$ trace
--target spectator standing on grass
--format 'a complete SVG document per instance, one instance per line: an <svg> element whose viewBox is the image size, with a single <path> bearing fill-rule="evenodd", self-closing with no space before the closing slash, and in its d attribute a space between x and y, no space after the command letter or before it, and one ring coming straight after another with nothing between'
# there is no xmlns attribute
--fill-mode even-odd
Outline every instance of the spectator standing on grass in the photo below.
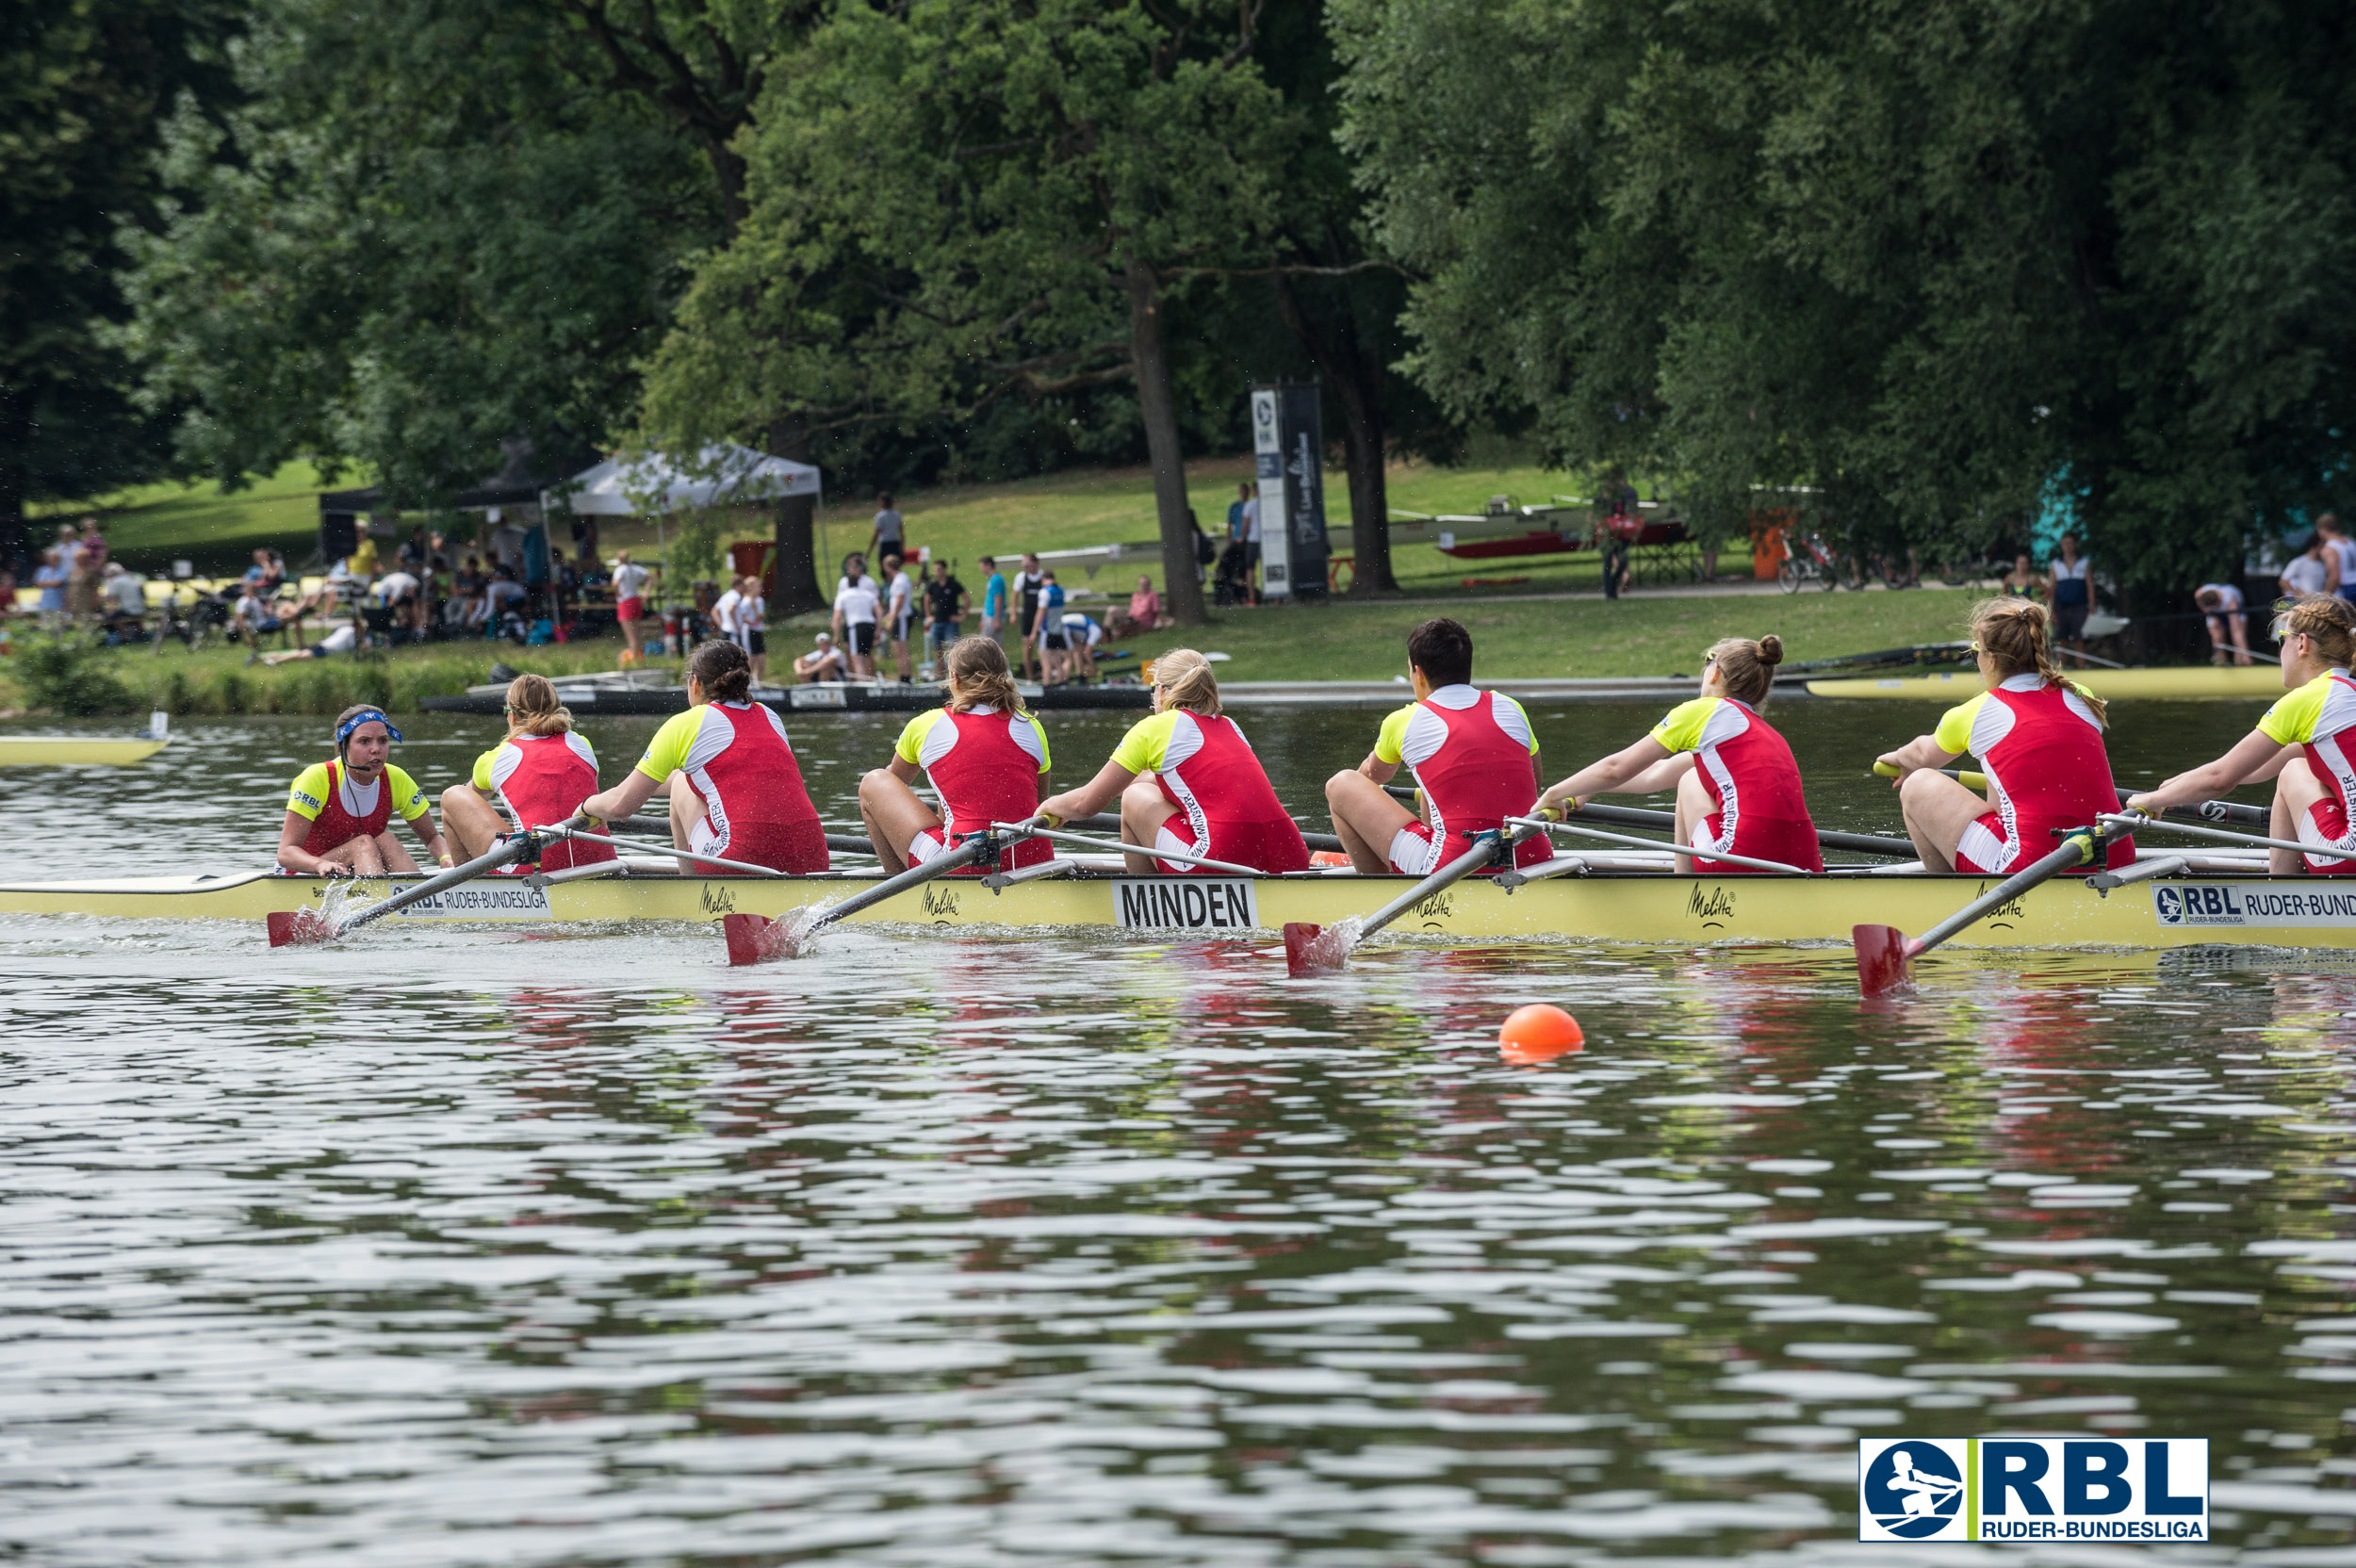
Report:
<svg viewBox="0 0 2356 1568"><path fill-rule="evenodd" d="M880 562L894 556L905 556L905 524L901 514L895 509L893 494L890 492L879 492L877 498L879 509L874 518L868 552L871 558Z"/></svg>
<svg viewBox="0 0 2356 1568"><path fill-rule="evenodd" d="M617 551L612 578L617 623L627 642L622 662L628 663L640 662L644 657L642 642L646 607L646 591L652 576L648 569L631 563L630 550Z"/></svg>
<svg viewBox="0 0 2356 1568"><path fill-rule="evenodd" d="M1253 485L1249 481L1238 483L1236 498L1227 508L1227 540L1231 543L1241 543L1245 536L1245 511L1254 493Z"/></svg>
<svg viewBox="0 0 2356 1568"><path fill-rule="evenodd" d="M1068 640L1063 615L1065 596L1052 570L1042 572L1035 639L1039 646L1044 682L1049 685L1061 684L1068 672Z"/></svg>
<svg viewBox="0 0 2356 1568"><path fill-rule="evenodd" d="M916 593L914 581L898 554L887 554L882 562L886 584L886 632L892 645L892 651L901 684L913 685L910 644L916 612Z"/></svg>
<svg viewBox="0 0 2356 1568"><path fill-rule="evenodd" d="M1005 625L1008 599L1008 590L1006 578L998 568L994 557L986 555L979 558L979 564L986 575L980 630L980 635L996 640L1000 637Z"/></svg>
<svg viewBox="0 0 2356 1568"><path fill-rule="evenodd" d="M2038 598L2045 588L2044 580L2032 567L2029 553L2023 551L2017 554L2013 569L2005 575L2001 583L2005 596L2026 598Z"/></svg>
<svg viewBox="0 0 2356 1568"><path fill-rule="evenodd" d="M1036 553L1025 552L1022 559L1022 568L1013 581L1014 597L1019 611L1019 626L1025 678L1037 678L1038 629L1043 577Z"/></svg>
<svg viewBox="0 0 2356 1568"><path fill-rule="evenodd" d="M2227 664L2229 640L2234 664L2245 666L2252 664L2249 642L2245 595L2236 583L2203 583L2195 593L2195 602L2204 613L2212 649L2212 664Z"/></svg>
<svg viewBox="0 0 2356 1568"><path fill-rule="evenodd" d="M41 591L36 611L53 629L67 618L69 570L62 548L53 546L43 552L42 563L34 572L34 584Z"/></svg>
<svg viewBox="0 0 2356 1568"><path fill-rule="evenodd" d="M1245 563L1245 583L1249 602L1258 603L1259 570L1262 559L1261 502L1255 494L1246 498L1243 502Z"/></svg>
<svg viewBox="0 0 2356 1568"><path fill-rule="evenodd" d="M2337 557L2319 531L2307 534L2299 546L2299 552L2282 570L2278 580L2282 596L2287 598L2298 598L2312 595L2337 596L2340 586Z"/></svg>
<svg viewBox="0 0 2356 1568"><path fill-rule="evenodd" d="M875 674L874 655L882 610L881 597L873 579L855 569L858 559L855 555L846 564L846 571L837 590L832 612L832 631L848 658L852 676L871 679Z"/></svg>
<svg viewBox="0 0 2356 1568"><path fill-rule="evenodd" d="M2316 531L2324 539L2332 556L2337 575L2336 592L2340 597L2356 603L2356 541L2349 538L2334 514L2326 513L2316 519Z"/></svg>
<svg viewBox="0 0 2356 1568"><path fill-rule="evenodd" d="M937 672L942 654L961 634L961 620L970 609L970 599L964 584L951 573L946 559L936 559L924 589L927 616L926 638L926 664Z"/></svg>
<svg viewBox="0 0 2356 1568"><path fill-rule="evenodd" d="M2053 591L2053 642L2083 653L2085 624L2097 603L2090 569L2090 558L2080 556L2075 536L2065 533L2059 541L2059 552L2050 564L2049 576Z"/></svg>

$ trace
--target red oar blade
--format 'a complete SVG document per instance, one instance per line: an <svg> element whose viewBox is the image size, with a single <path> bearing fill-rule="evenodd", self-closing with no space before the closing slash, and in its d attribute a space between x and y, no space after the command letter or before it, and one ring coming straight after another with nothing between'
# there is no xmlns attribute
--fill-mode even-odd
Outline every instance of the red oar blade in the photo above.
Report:
<svg viewBox="0 0 2356 1568"><path fill-rule="evenodd" d="M1289 977L1300 978L1338 972L1344 968L1350 944L1344 939L1340 928L1329 928L1308 923L1287 923L1282 927Z"/></svg>
<svg viewBox="0 0 2356 1568"><path fill-rule="evenodd" d="M778 956L773 935L778 923L758 914L746 912L733 912L725 916L722 922L729 966L736 967L758 964Z"/></svg>
<svg viewBox="0 0 2356 1568"><path fill-rule="evenodd" d="M1909 960L1912 956L1912 945L1904 932L1887 924L1859 924L1853 926L1853 939L1860 992L1865 998L1875 998L1910 984Z"/></svg>
<svg viewBox="0 0 2356 1568"><path fill-rule="evenodd" d="M265 917L270 943L273 948L290 945L310 945L329 940L336 934L335 926L316 912L306 908L293 911L271 911Z"/></svg>

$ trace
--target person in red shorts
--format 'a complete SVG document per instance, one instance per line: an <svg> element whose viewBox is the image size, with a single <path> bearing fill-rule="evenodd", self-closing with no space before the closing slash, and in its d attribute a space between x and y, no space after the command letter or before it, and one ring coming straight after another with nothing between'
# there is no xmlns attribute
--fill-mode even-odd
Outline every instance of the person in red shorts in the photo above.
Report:
<svg viewBox="0 0 2356 1568"><path fill-rule="evenodd" d="M2260 720L2256 727L2222 758L2179 775L2129 801L2130 808L2155 816L2166 808L2190 805L2218 796L2243 783L2272 778L2276 785L2268 836L2311 846L2305 853L2280 848L2269 850L2270 871L2276 874L2356 875L2356 824L2350 816L2356 802L2356 681L2350 678L2351 657L2356 657L2356 605L2328 595L2312 595L2290 603L2274 624L2284 687L2290 690Z"/></svg>
<svg viewBox="0 0 2356 1568"><path fill-rule="evenodd" d="M1944 714L1935 730L1877 760L1894 773L1906 830L1926 867L1934 871L2002 876L2024 868L2059 846L2057 833L2093 825L2101 815L2119 808L2104 743L2106 704L2064 676L2052 662L2049 614L2043 606L2020 598L1996 598L1974 607L1972 645L1986 691ZM1939 771L1966 752L1978 760L1988 789L1985 797ZM2122 835L2110 841L2107 867L2133 864L2133 841Z"/></svg>
<svg viewBox="0 0 2356 1568"><path fill-rule="evenodd" d="M699 646L688 662L687 691L691 707L664 723L626 781L581 803L581 811L602 822L630 816L667 783L673 844L683 851L804 874L829 869L829 855L818 811L807 793L793 749L774 710L749 700L751 673L747 654L733 642L710 642ZM721 874L726 869L695 858L682 858L682 871L691 875Z"/></svg>
<svg viewBox="0 0 2356 1568"><path fill-rule="evenodd" d="M1326 792L1336 834L1361 874L1426 876L1467 852L1481 834L1506 832L1504 818L1530 814L1541 787L1539 749L1528 713L1506 694L1481 691L1471 684L1473 644L1464 626L1449 618L1436 618L1418 625L1407 638L1411 682L1417 701L1392 713L1382 726L1374 749L1357 769L1333 776ZM1424 812L1409 812L1383 789L1403 763L1414 770ZM1551 853L1541 836L1521 842L1513 858L1520 867L1542 863Z"/></svg>
<svg viewBox="0 0 2356 1568"><path fill-rule="evenodd" d="M1092 781L1043 803L1041 811L1065 822L1092 816L1119 795L1123 841L1140 849L1125 858L1131 874L1222 874L1184 861L1160 859L1145 852L1163 849L1200 855L1270 874L1304 871L1310 863L1303 837L1284 808L1240 728L1222 714L1213 668L1200 652L1181 647L1163 653L1153 663L1154 714L1134 726Z"/></svg>
<svg viewBox="0 0 2356 1568"><path fill-rule="evenodd" d="M1759 713L1784 651L1779 637L1722 639L1705 654L1700 695L1673 709L1647 736L1554 786L1539 798L1540 812L1564 804L1576 808L1596 794L1676 792L1675 843L1769 860L1814 873L1824 870L1818 836L1807 808L1800 776L1789 744ZM1733 875L1757 870L1680 855L1679 872Z"/></svg>

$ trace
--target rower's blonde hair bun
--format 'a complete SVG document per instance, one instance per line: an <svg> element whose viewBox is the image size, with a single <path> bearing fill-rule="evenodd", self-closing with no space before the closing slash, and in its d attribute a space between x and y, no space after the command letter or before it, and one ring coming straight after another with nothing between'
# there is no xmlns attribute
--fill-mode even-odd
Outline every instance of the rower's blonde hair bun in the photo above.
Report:
<svg viewBox="0 0 2356 1568"><path fill-rule="evenodd" d="M546 677L529 673L517 676L508 686L505 699L508 709L509 739L521 735L542 737L568 732L573 725L570 710L560 705L556 690Z"/></svg>
<svg viewBox="0 0 2356 1568"><path fill-rule="evenodd" d="M1157 656L1153 664L1153 682L1166 693L1166 707L1216 717L1222 711L1215 675L1208 660L1200 651L1181 647Z"/></svg>
<svg viewBox="0 0 2356 1568"><path fill-rule="evenodd" d="M1762 639L1724 638L1710 647L1709 657L1716 662L1727 695L1756 709L1772 692L1774 667L1781 662L1784 649L1780 638L1772 634Z"/></svg>

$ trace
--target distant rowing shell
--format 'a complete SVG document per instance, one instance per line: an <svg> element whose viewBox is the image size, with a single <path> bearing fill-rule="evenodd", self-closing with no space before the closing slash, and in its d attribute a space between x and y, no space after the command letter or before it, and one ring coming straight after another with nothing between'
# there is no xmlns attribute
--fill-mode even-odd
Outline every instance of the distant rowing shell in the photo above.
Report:
<svg viewBox="0 0 2356 1568"><path fill-rule="evenodd" d="M2187 700L2209 699L2270 700L2283 694L2280 668L2270 661L2248 666L2202 666L2114 670L2095 668L2070 672L2070 678L2105 700ZM1812 679L1805 684L1809 695L1821 697L1963 702L1986 689L1976 670L1922 676Z"/></svg>
<svg viewBox="0 0 2356 1568"><path fill-rule="evenodd" d="M163 749L167 742L154 739L62 736L0 736L0 766L125 765L142 761Z"/></svg>

